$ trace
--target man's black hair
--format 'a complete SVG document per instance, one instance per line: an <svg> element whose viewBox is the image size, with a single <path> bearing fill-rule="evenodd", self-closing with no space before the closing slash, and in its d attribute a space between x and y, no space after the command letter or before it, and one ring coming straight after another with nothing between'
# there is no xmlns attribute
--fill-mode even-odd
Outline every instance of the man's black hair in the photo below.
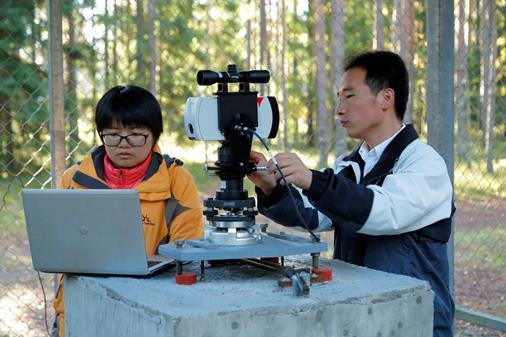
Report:
<svg viewBox="0 0 506 337"><path fill-rule="evenodd" d="M363 68L366 72L366 77L365 81L374 95L377 95L382 89L390 88L394 90L395 94L395 108L398 119L402 121L405 113L409 95L409 75L405 64L401 57L393 52L385 51L372 51L360 54L352 58L344 67L344 71L354 68Z"/></svg>
<svg viewBox="0 0 506 337"><path fill-rule="evenodd" d="M136 127L149 129L153 135L155 144L163 130L163 126L160 106L156 98L146 89L132 85L125 86L117 86L110 89L105 93L99 101L96 107L95 122L98 132L101 133L103 129L112 127L114 121L126 127Z"/></svg>

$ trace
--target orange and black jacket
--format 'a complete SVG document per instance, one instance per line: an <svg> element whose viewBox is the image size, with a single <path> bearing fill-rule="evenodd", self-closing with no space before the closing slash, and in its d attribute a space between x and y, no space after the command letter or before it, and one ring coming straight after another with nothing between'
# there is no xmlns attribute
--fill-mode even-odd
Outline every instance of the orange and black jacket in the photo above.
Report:
<svg viewBox="0 0 506 337"><path fill-rule="evenodd" d="M155 145L149 168L142 182L134 188L139 192L146 249L148 255L156 254L159 245L178 240L188 240L203 237L203 211L195 183L192 176L182 165L182 161L161 155L159 147ZM87 189L109 189L104 178L104 172L103 161L105 153L105 148L101 146L95 150L80 163L73 166L65 171L60 188ZM60 284L55 301L55 310L59 314L60 336L63 336L63 288Z"/></svg>

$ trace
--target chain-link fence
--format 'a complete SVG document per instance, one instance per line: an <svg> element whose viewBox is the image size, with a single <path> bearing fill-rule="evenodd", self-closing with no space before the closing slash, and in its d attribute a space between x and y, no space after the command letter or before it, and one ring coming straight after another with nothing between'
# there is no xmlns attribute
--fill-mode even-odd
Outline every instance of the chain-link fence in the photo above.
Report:
<svg viewBox="0 0 506 337"><path fill-rule="evenodd" d="M454 176L457 208L455 220L455 293L456 303L463 307L463 313L469 313L467 309L501 317L503 324L506 316L506 262L505 238L506 230L506 100L504 63L506 55L505 31L505 1L461 1L455 5L455 115L456 125L455 146L456 156ZM465 327L462 336L477 336L485 330L458 321L458 326ZM483 317L474 317L483 321Z"/></svg>
<svg viewBox="0 0 506 337"><path fill-rule="evenodd" d="M358 144L346 139L343 130L335 123L336 86L342 74L341 67L346 57L375 47L397 51L406 61L411 77L411 97L406 117L426 140L428 132L427 95L427 40L427 3L422 1L380 0L361 1L327 0L169 1L135 0L63 1L62 18L64 119L66 167L80 160L97 142L93 121L94 107L99 97L112 85L130 83L149 88L161 102L164 119L161 147L165 152L182 159L195 176L203 196L213 194L217 182L202 174L202 164L207 156L214 162L212 143L202 155L203 144L191 143L184 135L183 114L186 97L211 94L215 88L197 87L195 76L198 69L225 70L228 63L236 63L240 70L267 69L271 71L271 83L256 87L264 95L276 96L280 106L280 133L272 143L273 151L292 150L300 152L310 167L328 164L334 156ZM504 328L506 313L505 229L506 197L506 74L506 34L505 1L484 1L461 0L455 2L455 86L455 147L454 179L457 210L455 219L454 274L455 297L462 318ZM0 6L0 336L43 336L54 315L51 300L54 294L52 275L35 273L32 268L20 195L21 188L51 188L50 96L54 88L47 84L53 75L48 70L49 56L48 47L50 14L46 2L6 0ZM455 336L500 336L501 332L457 319ZM40 284L44 285L46 302ZM48 307L44 318L45 302Z"/></svg>

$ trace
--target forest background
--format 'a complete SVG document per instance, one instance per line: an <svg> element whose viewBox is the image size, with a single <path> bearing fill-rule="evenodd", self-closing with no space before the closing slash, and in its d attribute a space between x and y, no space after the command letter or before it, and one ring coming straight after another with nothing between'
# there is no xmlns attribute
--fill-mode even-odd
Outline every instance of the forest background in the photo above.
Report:
<svg viewBox="0 0 506 337"><path fill-rule="evenodd" d="M405 121L413 124L422 137L430 142L431 126L448 111L429 112L427 94L433 84L428 79L428 49L434 34L428 28L432 1L373 0L365 1L323 0L312 1L288 0L253 0L243 1L67 0L62 2L62 51L58 55L49 53L49 4L39 0L3 0L0 7L0 336L38 335L44 328L44 303L37 276L32 269L19 192L21 188L50 188L52 154L50 127L53 88L48 63L61 57L64 99L65 167L76 163L98 143L93 124L94 107L102 94L114 85L134 84L148 88L161 102L165 131L160 141L163 151L181 159L195 176L203 198L213 195L218 182L203 172L204 161L215 162L218 143L190 142L184 134L183 119L185 101L190 96L210 96L217 88L197 86L195 73L201 69L225 70L228 64L236 63L240 70L267 69L271 72L270 84L253 86L262 95L276 96L280 106L281 121L278 137L269 142L274 151L298 151L310 167L329 165L335 156L353 148L357 143L347 139L334 114L337 86L342 75L342 64L352 55L369 49L385 49L398 52L408 64L411 80L411 94ZM504 330L506 275L505 262L506 220L506 0L456 0L453 7L453 66L454 158L450 164L453 174L457 207L454 242L454 285L457 304L467 313L475 314L473 321L502 322ZM461 336L496 336L499 331L460 321L456 325ZM51 275L43 274L42 281L51 297Z"/></svg>

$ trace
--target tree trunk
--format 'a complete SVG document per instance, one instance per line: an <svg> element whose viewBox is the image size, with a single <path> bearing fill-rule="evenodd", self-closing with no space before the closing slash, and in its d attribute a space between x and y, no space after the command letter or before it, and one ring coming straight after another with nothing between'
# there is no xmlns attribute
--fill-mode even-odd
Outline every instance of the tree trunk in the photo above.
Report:
<svg viewBox="0 0 506 337"><path fill-rule="evenodd" d="M211 68L210 59L210 54L212 49L211 46L211 40L210 31L211 29L210 24L212 20L210 12L211 6L209 4L206 6L206 10L205 31L205 42L206 46L205 61L204 59L205 65L205 69L209 69Z"/></svg>
<svg viewBox="0 0 506 337"><path fill-rule="evenodd" d="M496 4L494 0L484 0L480 2L480 17L481 67L481 78L480 87L482 114L483 141L485 146L487 169L488 173L493 173L493 153L495 110L496 82L496 66L495 68L497 50L496 49L497 32L496 15Z"/></svg>
<svg viewBox="0 0 506 337"><path fill-rule="evenodd" d="M96 104L94 103L97 102L98 83L97 78L97 68L98 58L96 53L93 53L92 60L91 70L92 84L92 104ZM97 132L93 132L93 144L97 144L98 139L97 138ZM95 46L97 42L97 39L93 35L92 41L92 45ZM92 26L95 26L96 22L92 18Z"/></svg>
<svg viewBox="0 0 506 337"><path fill-rule="evenodd" d="M409 98L404 117L404 119L407 123L411 123L413 120L413 110L412 112L415 78L416 76L414 64L414 50L415 46L414 42L415 34L415 29L414 25L415 19L415 10L412 1L394 0L393 22L392 41L393 51L399 54L406 64L410 80L410 85Z"/></svg>
<svg viewBox="0 0 506 337"><path fill-rule="evenodd" d="M155 0L148 0L148 26L149 24L148 33L149 48L151 55L149 65L150 74L149 79L149 88L152 94L156 96L156 67L157 53L155 35Z"/></svg>
<svg viewBox="0 0 506 337"><path fill-rule="evenodd" d="M306 143L310 147L315 147L315 130L314 132L315 110L317 109L317 105L314 99L315 95L311 88L309 87L305 89L307 96L307 117L306 121L307 129L307 138ZM308 4L308 11L307 20L308 36L314 36L316 30L314 24L311 20L315 18L315 9L314 11L315 2L311 1ZM312 71L308 74L307 83L316 83L315 73L316 72ZM307 50L315 50L315 41L312 39L308 39Z"/></svg>
<svg viewBox="0 0 506 337"><path fill-rule="evenodd" d="M384 45L384 35L383 31L384 25L384 20L382 12L383 0L374 0L374 31L373 48L378 50L383 49Z"/></svg>
<svg viewBox="0 0 506 337"><path fill-rule="evenodd" d="M30 17L31 31L31 36L30 40L31 48L31 62L35 68L39 68L39 65L37 63L37 56L41 56L45 59L46 55L41 55L42 53L38 45L39 41L41 41L41 25L35 21L36 19L36 14L38 10L37 6L34 3L32 10L30 11L31 15ZM29 132L33 135L34 140L42 144L44 141L43 139L45 135L44 132L41 132L41 125L38 123L30 123L26 126L29 128ZM1 120L0 122L0 130L1 128Z"/></svg>
<svg viewBox="0 0 506 337"><path fill-rule="evenodd" d="M265 57L266 65L267 69L271 70L272 66L271 56L270 53L269 49L270 41L272 40L272 36L271 32L272 22L269 16L268 15L265 19L266 25L266 29L265 50ZM271 0L265 0L266 2L266 12L268 12L271 10L272 6ZM267 86L268 92L269 90L269 86Z"/></svg>
<svg viewBox="0 0 506 337"><path fill-rule="evenodd" d="M285 0L281 0L281 27L282 35L281 60L280 64L281 70L281 88L283 104L283 125L284 123L283 132L283 147L285 152L289 152L288 133L289 130L288 125L288 97L286 85L286 75L285 58L287 41L286 16L286 7Z"/></svg>
<svg viewBox="0 0 506 337"><path fill-rule="evenodd" d="M266 11L266 5L265 0L260 0L260 63L260 67L268 69L268 58L267 37ZM269 87L265 85L261 85L261 90L263 95L269 95Z"/></svg>
<svg viewBox="0 0 506 337"><path fill-rule="evenodd" d="M483 145L486 145L487 131L487 111L489 98L488 82L490 67L489 61L490 61L488 52L490 44L488 40L490 37L487 31L488 27L487 22L489 21L487 3L489 0L483 0L479 2L479 18L480 24L479 28L480 56L480 91L482 138Z"/></svg>
<svg viewBox="0 0 506 337"><path fill-rule="evenodd" d="M487 164L487 171L492 174L494 173L493 160L494 129L496 108L497 78L497 69L496 65L497 55L497 9L496 0L489 2L490 22L489 21L490 28L491 42L490 61L491 69L489 85L490 95L489 101L490 103L488 123L488 142L486 142Z"/></svg>
<svg viewBox="0 0 506 337"><path fill-rule="evenodd" d="M414 2L410 1L404 1L404 9L406 14L404 19L406 30L403 46L404 44L403 53L405 58L409 76L409 96L404 120L409 123L413 123L414 119L414 113L413 108L417 71L414 63L416 42L416 30L415 26L416 16Z"/></svg>
<svg viewBox="0 0 506 337"><path fill-rule="evenodd" d="M245 36L246 42L246 64L247 70L252 69L251 59L252 47L251 49L252 44L251 35L252 35L251 28L251 17L248 17L247 21L246 22L246 38ZM251 0L248 0L247 4L248 8L251 8Z"/></svg>
<svg viewBox="0 0 506 337"><path fill-rule="evenodd" d="M144 85L145 73L145 65L143 55L145 50L144 39L144 22L143 15L144 17L143 4L143 0L137 0L137 7L136 26L137 30L136 45L136 80L140 85Z"/></svg>
<svg viewBox="0 0 506 337"><path fill-rule="evenodd" d="M345 0L332 0L332 16L333 18L331 27L332 31L331 40L332 54L331 71L333 90L333 105L336 109L338 103L337 94L343 73L345 37L344 24L344 14ZM346 151L346 133L344 129L337 118L335 118L335 146L336 154L339 155Z"/></svg>
<svg viewBox="0 0 506 337"><path fill-rule="evenodd" d="M392 24L391 35L392 51L399 53L400 48L400 36L402 28L401 15L402 17L401 6L401 0L393 0L392 17Z"/></svg>
<svg viewBox="0 0 506 337"><path fill-rule="evenodd" d="M265 0L260 0L260 67L265 67L266 59L267 61L266 52L267 33L266 22L266 7Z"/></svg>
<svg viewBox="0 0 506 337"><path fill-rule="evenodd" d="M60 1L56 0L49 0L49 35L49 64L48 68L50 95L49 101L50 109L50 127L51 149L51 169L52 187L55 188L60 185L65 167L65 137L64 104L63 62L62 55L63 55L62 40L62 14Z"/></svg>
<svg viewBox="0 0 506 337"><path fill-rule="evenodd" d="M118 9L117 0L114 0L113 9L113 17L115 20L113 28L113 33L112 60L112 81L114 85L117 85L118 81L118 55L117 51L118 35L118 20L122 20L118 18Z"/></svg>
<svg viewBox="0 0 506 337"><path fill-rule="evenodd" d="M125 39L126 37L125 44L126 48L125 48L127 64L130 65L133 63L132 54L130 47L131 46L132 32L131 25L128 18L131 14L131 4L130 0L126 0L126 16L125 14L123 20L124 25L123 30L125 33Z"/></svg>
<svg viewBox="0 0 506 337"><path fill-rule="evenodd" d="M163 88L163 79L162 64L163 60L162 55L163 50L162 45L161 34L159 30L157 49L158 49L157 57L158 67L158 88ZM161 99L161 93L160 96L160 104L162 104Z"/></svg>
<svg viewBox="0 0 506 337"><path fill-rule="evenodd" d="M292 135L293 139L292 144L296 143L296 142L299 138L299 121L300 115L298 112L297 114L293 113L292 116L293 124L293 128ZM298 60L295 52L293 52L292 62L292 68L291 72L293 75L295 79L298 73ZM297 10L298 2L299 1L295 0L293 2L293 6L292 21L295 25L295 21L297 17Z"/></svg>
<svg viewBox="0 0 506 337"><path fill-rule="evenodd" d="M260 10L257 0L253 0L252 10L253 15L251 23L251 64L253 68L261 68L258 66L259 62L258 45L257 40L258 42L259 19L260 15L259 14Z"/></svg>
<svg viewBox="0 0 506 337"><path fill-rule="evenodd" d="M104 73L105 83L105 90L108 90L110 86L109 59L109 41L108 37L109 33L109 19L108 4L108 0L105 0L104 29L104 67L105 75Z"/></svg>
<svg viewBox="0 0 506 337"><path fill-rule="evenodd" d="M271 27L268 36L270 42L274 36L274 50L278 51L281 50L282 46L281 36L282 32L281 21L281 10L280 6L282 1L277 2L278 6L274 4L270 3L270 16L271 18L268 23L269 27ZM273 54L271 58L270 67L271 71L275 74L280 74L281 62L282 54L279 52ZM278 96L282 96L281 89L281 85L279 82L279 76L276 76L270 87L272 88L273 95ZM279 10L276 13L275 9Z"/></svg>
<svg viewBox="0 0 506 337"><path fill-rule="evenodd" d="M75 164L75 158L74 153L79 143L78 115L77 104L77 68L74 55L77 54L77 50L75 28L74 10L73 1L69 1L67 4L68 8L67 16L68 28L68 42L69 52L65 54L67 62L67 82L66 95L67 93L66 102L66 116L68 127L69 140L67 143L67 151L70 155L70 165Z"/></svg>
<svg viewBox="0 0 506 337"><path fill-rule="evenodd" d="M325 35L324 12L324 5L323 0L317 0L315 3L315 36L316 70L316 79L317 111L317 135L318 133L317 144L319 151L320 149L319 166L323 167L327 166L327 161L329 149L328 130L328 111L326 105L327 98L326 83L326 76L325 67L326 63L324 45L325 47L324 35Z"/></svg>
<svg viewBox="0 0 506 337"><path fill-rule="evenodd" d="M469 98L468 81L468 65L467 61L468 51L468 32L466 32L466 25L468 25L469 13L469 0L461 0L458 4L458 9L456 38L456 60L455 69L456 73L455 80L455 105L457 117L457 152L459 159L469 163L470 160L469 150L470 124Z"/></svg>

